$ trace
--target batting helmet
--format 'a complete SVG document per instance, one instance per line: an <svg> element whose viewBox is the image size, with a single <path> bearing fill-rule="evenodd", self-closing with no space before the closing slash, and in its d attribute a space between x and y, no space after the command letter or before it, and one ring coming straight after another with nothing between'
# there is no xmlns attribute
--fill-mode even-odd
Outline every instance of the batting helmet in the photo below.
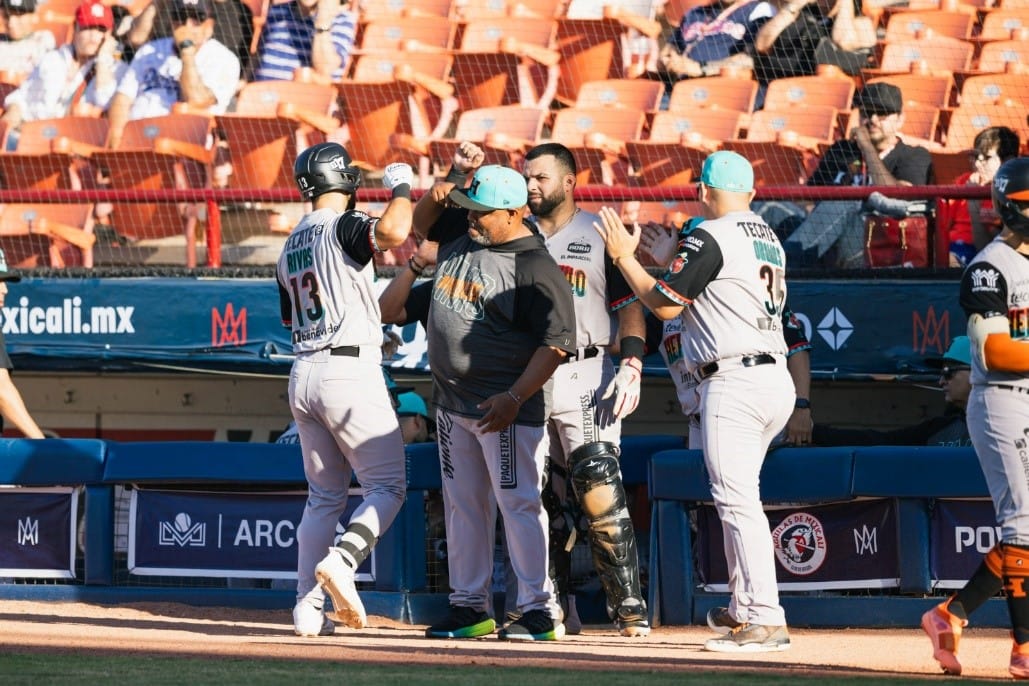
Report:
<svg viewBox="0 0 1029 686"><path fill-rule="evenodd" d="M1029 217L1025 213L1029 208L1029 157L1018 157L1010 160L1001 165L994 177L991 192L993 205L1004 225L1025 238L1029 238Z"/></svg>
<svg viewBox="0 0 1029 686"><path fill-rule="evenodd" d="M342 145L332 142L316 144L306 149L297 157L294 167L295 180L302 196L307 200L312 200L323 194L330 192L338 192L353 195L361 184L361 174L359 169L353 166L350 156Z"/></svg>

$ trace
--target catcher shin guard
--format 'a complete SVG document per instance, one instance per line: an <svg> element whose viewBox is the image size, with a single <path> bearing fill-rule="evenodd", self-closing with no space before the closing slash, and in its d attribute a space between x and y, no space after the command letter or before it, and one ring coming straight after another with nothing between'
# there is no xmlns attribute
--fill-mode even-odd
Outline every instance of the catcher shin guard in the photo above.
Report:
<svg viewBox="0 0 1029 686"><path fill-rule="evenodd" d="M1003 543L1003 559L1002 576L1012 628L1012 632L1015 643L1020 644L1029 643L1029 546Z"/></svg>
<svg viewBox="0 0 1029 686"><path fill-rule="evenodd" d="M547 464L550 472L548 481L542 490L542 503L549 517L549 574L555 586L555 593L562 597L571 591L571 549L575 541L575 533L574 522L566 503L562 502L562 498L556 489L566 487L565 474L555 480L555 474L560 468L551 462Z"/></svg>
<svg viewBox="0 0 1029 686"><path fill-rule="evenodd" d="M646 611L640 588L637 548L633 526L629 514L618 462L619 449L611 442L593 442L580 447L569 456L573 489L577 500L589 523L589 540L594 565L606 594L609 614L618 622L646 620Z"/></svg>

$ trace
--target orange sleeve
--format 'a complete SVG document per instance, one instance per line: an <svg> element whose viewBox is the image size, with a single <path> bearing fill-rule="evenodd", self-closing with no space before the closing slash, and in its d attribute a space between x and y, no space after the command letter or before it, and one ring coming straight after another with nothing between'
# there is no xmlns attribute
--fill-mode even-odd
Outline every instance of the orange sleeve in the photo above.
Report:
<svg viewBox="0 0 1029 686"><path fill-rule="evenodd" d="M1029 373L1029 343L1012 340L1008 333L992 333L987 336L984 347L984 360L987 368L992 371L999 371L1015 373Z"/></svg>

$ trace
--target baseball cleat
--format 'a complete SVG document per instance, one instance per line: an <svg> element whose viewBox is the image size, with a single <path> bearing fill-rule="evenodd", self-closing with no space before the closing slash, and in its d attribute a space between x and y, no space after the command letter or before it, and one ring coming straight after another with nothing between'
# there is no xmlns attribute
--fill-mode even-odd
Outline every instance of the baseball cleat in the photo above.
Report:
<svg viewBox="0 0 1029 686"><path fill-rule="evenodd" d="M709 610L706 617L709 628L719 634L724 635L728 634L735 628L742 625L729 614L728 608L724 607L717 607Z"/></svg>
<svg viewBox="0 0 1029 686"><path fill-rule="evenodd" d="M950 600L936 606L924 613L921 619L921 627L933 643L933 656L937 661L944 672L949 674L960 675L962 671L962 667L957 657L957 651L963 627L967 626L967 620L962 620L950 612L948 608Z"/></svg>
<svg viewBox="0 0 1029 686"><path fill-rule="evenodd" d="M315 606L309 602L299 601L293 609L294 630L296 635L306 637L328 636L333 634L335 630L334 623L324 614L323 609Z"/></svg>
<svg viewBox="0 0 1029 686"><path fill-rule="evenodd" d="M363 604L356 589L354 570L344 562L342 555L334 548L330 548L329 554L316 566L315 575L318 582L333 600L333 611L326 612L326 616L333 621L358 629L367 626L367 618Z"/></svg>
<svg viewBox="0 0 1029 686"><path fill-rule="evenodd" d="M557 641L565 635L565 626L560 622L555 623L547 611L540 609L527 611L517 620L509 624L498 633L499 640L535 641Z"/></svg>
<svg viewBox="0 0 1029 686"><path fill-rule="evenodd" d="M1020 645L1013 642L1009 668L1009 673L1017 680L1029 679L1029 643Z"/></svg>
<svg viewBox="0 0 1029 686"><path fill-rule="evenodd" d="M649 635L650 629L646 606L641 600L628 597L616 611L615 622L621 635L628 637L645 637Z"/></svg>
<svg viewBox="0 0 1029 686"><path fill-rule="evenodd" d="M495 620L486 612L465 606L452 606L450 608L450 615L446 620L430 626L425 631L425 636L429 638L475 638L492 634L496 628Z"/></svg>
<svg viewBox="0 0 1029 686"><path fill-rule="evenodd" d="M728 634L707 640L704 646L706 650L716 652L739 653L774 652L788 650L791 645L787 626L771 626L743 623L731 630Z"/></svg>

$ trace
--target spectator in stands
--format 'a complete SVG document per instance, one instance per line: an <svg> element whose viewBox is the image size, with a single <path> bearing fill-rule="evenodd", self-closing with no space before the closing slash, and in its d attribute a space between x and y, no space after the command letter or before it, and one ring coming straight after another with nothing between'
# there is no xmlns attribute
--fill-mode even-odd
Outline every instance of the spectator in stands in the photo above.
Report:
<svg viewBox="0 0 1029 686"><path fill-rule="evenodd" d="M861 68L867 66L876 42L876 32L871 20L860 13L860 0L776 0L778 7L775 16L768 20L757 33L754 43L754 75L761 85L757 107L762 107L766 87L773 79L816 74L818 64L828 64L836 66L849 75L859 74Z"/></svg>
<svg viewBox="0 0 1029 686"><path fill-rule="evenodd" d="M254 80L293 80L296 69L309 66L316 76L331 82L340 79L344 73L354 46L357 20L356 14L343 7L339 0L292 0L286 3L274 4L269 9L258 47Z"/></svg>
<svg viewBox="0 0 1029 686"><path fill-rule="evenodd" d="M7 96L2 120L8 123L11 129L16 129L24 121L58 118L70 115L98 116L106 111L119 80L128 65L116 58L117 40L112 36L113 16L111 9L97 0L85 0L75 11L75 30L72 42L49 51L21 86Z"/></svg>
<svg viewBox="0 0 1029 686"><path fill-rule="evenodd" d="M961 447L971 445L965 412L971 388L970 378L971 362L970 342L968 336L959 336L954 338L949 348L942 357L926 359L927 365L941 370L940 382L947 408L943 414L913 425L890 430L847 429L815 424L813 434L813 444L820 446L917 445Z"/></svg>
<svg viewBox="0 0 1029 686"><path fill-rule="evenodd" d="M250 8L239 0L211 0L211 11L214 22L213 38L234 52L239 60L244 74L248 73L253 37L253 13ZM133 49L138 49L148 41L172 36L176 0L154 0L132 19L132 24L125 37L127 43Z"/></svg>
<svg viewBox="0 0 1029 686"><path fill-rule="evenodd" d="M25 405L22 397L12 380L10 372L13 366L6 350L6 345L1 331L0 334L0 416L4 420L10 422L26 437L37 439L46 437L30 414ZM8 268L4 253L0 249L0 307L3 307L5 298L8 291L7 282L20 282L21 276Z"/></svg>
<svg viewBox="0 0 1029 686"><path fill-rule="evenodd" d="M430 418L425 400L416 391L407 391L397 394L397 412L403 437L405 444L434 440L435 430L435 424Z"/></svg>
<svg viewBox="0 0 1029 686"><path fill-rule="evenodd" d="M899 136L904 121L902 93L897 86L887 83L874 83L866 86L855 95L854 106L859 110L860 122L844 140L836 141L827 149L807 184L813 186L842 186L846 185L899 186L925 185L933 182L930 152L925 147L906 145ZM864 266L864 236L862 202L858 201L822 201L790 236L787 243L798 243L801 249L817 247L819 258L834 244L837 248L836 265L844 267Z"/></svg>
<svg viewBox="0 0 1029 686"><path fill-rule="evenodd" d="M0 70L7 72L9 78L16 79L31 73L46 53L54 49L57 41L49 30L37 30L38 18L36 14L37 0L0 0Z"/></svg>
<svg viewBox="0 0 1029 686"><path fill-rule="evenodd" d="M240 76L240 64L236 55L213 37L215 21L210 0L172 0L173 35L156 39L139 48L120 83L109 108L110 130L108 146L118 148L126 121L170 114L175 103L182 102L194 108L214 114L224 113L236 91Z"/></svg>
<svg viewBox="0 0 1029 686"><path fill-rule="evenodd" d="M989 197L983 200L942 198L937 201L936 229L939 235L949 236L951 267L962 267L1000 231L1002 225ZM987 127L976 135L970 157L972 170L945 182L962 185L989 187L998 168L1008 160L1018 156L1021 142L1017 133L1006 127Z"/></svg>
<svg viewBox="0 0 1029 686"><path fill-rule="evenodd" d="M775 15L775 6L765 0L715 0L709 4L694 7L685 14L665 45L660 50L658 60L659 69L670 83L680 79L717 75L724 68L752 69L753 65L751 54L755 38L760 28Z"/></svg>

